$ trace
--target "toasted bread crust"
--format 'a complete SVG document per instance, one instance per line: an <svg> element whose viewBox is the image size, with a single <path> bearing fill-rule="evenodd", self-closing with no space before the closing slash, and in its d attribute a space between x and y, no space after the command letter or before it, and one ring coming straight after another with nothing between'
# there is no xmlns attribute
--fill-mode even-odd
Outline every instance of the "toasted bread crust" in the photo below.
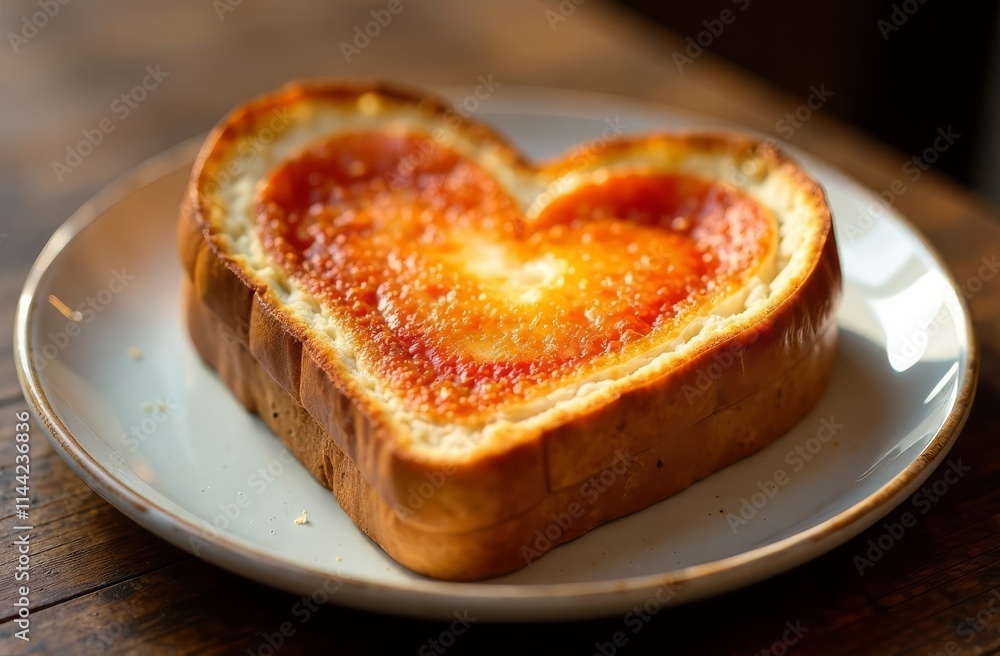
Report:
<svg viewBox="0 0 1000 656"><path fill-rule="evenodd" d="M192 336L203 355L249 409L265 403L281 403L280 425L261 414L280 436L293 428L299 436L292 449L314 474L333 491L353 520L401 562L421 572L446 578L480 578L525 565L521 557L488 553L487 545L508 547L522 538L533 513L566 507L581 482L613 465L618 453L638 457L644 473L649 459L666 463L653 473L629 475L628 494L608 494L574 525L572 536L671 495L702 477L766 445L800 419L820 396L831 372L836 339L835 308L840 295L840 269L829 213L820 186L774 149L731 135L652 136L703 153L725 153L754 158L764 166L779 169L807 195L820 244L791 294L772 312L739 326L677 367L603 400L583 413L562 413L546 425L501 445L488 445L461 462L436 460L409 450L405 429L392 414L366 397L328 344L310 336L260 281L233 261L208 217L214 198L204 190L205 181L225 165L234 143L278 107L327 99L351 104L366 94L376 94L385 103L413 104L433 115L444 116L449 110L441 101L377 84L357 86L298 85L243 106L211 133L194 168L189 195L182 208L179 232L181 258L191 280ZM491 146L511 167L532 168L509 144L482 124L462 119L457 129ZM252 362L211 353L218 332L245 346ZM417 505L412 499L412 491L447 470L447 483ZM568 158L535 171L553 176L569 169ZM638 145L625 139L609 147L609 154ZM767 403L769 393L785 399L780 406ZM431 534L449 537L427 545ZM309 428L296 429L285 414Z"/></svg>
<svg viewBox="0 0 1000 656"><path fill-rule="evenodd" d="M246 342L189 290L186 294L189 330L196 348L250 412L256 412L319 482L331 490L350 519L397 561L421 574L449 580L474 580L500 575L530 564L553 548L571 540L608 521L636 511L680 491L696 481L761 449L796 423L818 400L835 363L837 329L832 325L793 368L740 401L702 419L677 434L645 450L620 452L621 457L591 474L588 479L555 491L516 515L494 524L465 531L443 531L407 521L416 513L401 512L386 501L334 438L271 376L249 350ZM425 488L414 497L428 503L450 486L453 471L445 470L421 482ZM556 524L553 516L563 516L563 524ZM597 418L593 430L603 430ZM567 527L564 516L573 518Z"/></svg>

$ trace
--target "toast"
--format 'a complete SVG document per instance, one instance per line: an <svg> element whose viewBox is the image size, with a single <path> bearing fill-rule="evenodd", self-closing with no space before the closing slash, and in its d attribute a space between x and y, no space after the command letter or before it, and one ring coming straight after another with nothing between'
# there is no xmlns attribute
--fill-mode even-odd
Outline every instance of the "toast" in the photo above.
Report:
<svg viewBox="0 0 1000 656"><path fill-rule="evenodd" d="M457 114L434 96L385 84L296 84L238 107L209 134L196 162L179 222L179 250L187 273L188 326L195 346L249 410L257 412L319 481L331 490L352 520L394 559L421 574L452 580L480 579L512 571L609 520L639 510L762 448L795 424L819 399L833 370L837 334L834 314L840 294L840 270L828 206L819 184L772 146L732 134L662 134L621 137L599 149L585 146L544 165L530 162L490 127Z"/></svg>

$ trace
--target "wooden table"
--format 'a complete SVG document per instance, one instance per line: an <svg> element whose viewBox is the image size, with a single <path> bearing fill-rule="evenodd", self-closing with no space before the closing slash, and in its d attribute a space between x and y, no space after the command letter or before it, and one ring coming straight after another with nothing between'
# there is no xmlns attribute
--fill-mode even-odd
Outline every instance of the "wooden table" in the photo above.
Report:
<svg viewBox="0 0 1000 656"><path fill-rule="evenodd" d="M587 89L647 99L711 114L779 136L776 122L807 99L779 93L705 53L679 71L671 55L684 47L683 36L662 33L596 0L581 4L549 2L408 1L381 34L347 62L340 45L384 3L199 1L68 3L14 49L7 33L20 31L40 6L26 0L5 2L0 9L3 153L0 157L0 343L10 345L14 305L28 267L52 231L94 191L146 158L209 127L232 105L293 78L332 75L382 75L419 84L474 84L480 74L504 83ZM851 559L884 530L877 527L807 565L745 590L663 613L654 618L618 652L765 654L792 624L807 628L789 653L956 654L1000 650L1000 619L989 602L1000 595L1000 452L996 406L1000 403L1000 283L992 280L970 299L983 362L977 405L951 457L974 467L864 578ZM6 538L13 523L15 413L25 409L10 357L0 358L0 471L4 539L0 558L0 653L269 653L265 639L288 621L297 598L240 578L191 557L142 530L92 492L56 457L36 426L31 477L34 515L31 642L13 639L15 549ZM1000 254L997 212L948 180L928 171L895 204L937 247L961 283L974 277L982 259ZM418 650L444 629L440 624L376 615L331 605L321 608L284 640L280 653L391 653ZM893 151L833 120L820 109L791 136L792 143L835 164L875 190L889 189L910 155ZM477 653L530 653L559 647L559 652L589 654L623 625L619 618L547 627L475 625L451 651ZM112 112L115 99L141 81L148 65L168 74L126 118L74 169L58 177L51 162L66 159L66 147ZM979 624L962 624L979 613Z"/></svg>

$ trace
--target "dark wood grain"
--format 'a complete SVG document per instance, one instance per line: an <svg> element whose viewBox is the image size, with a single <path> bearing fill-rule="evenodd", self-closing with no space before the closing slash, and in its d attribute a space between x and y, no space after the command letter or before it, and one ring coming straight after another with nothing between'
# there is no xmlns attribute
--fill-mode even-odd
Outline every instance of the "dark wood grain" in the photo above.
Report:
<svg viewBox="0 0 1000 656"><path fill-rule="evenodd" d="M30 534L31 551L30 588L33 607L44 607L177 561L187 556L163 542L155 539L108 504L69 469L56 454L40 427L32 422L29 524L34 527ZM0 525L6 528L25 523L14 518L15 475L13 465L15 458L14 430L16 412L27 410L23 402L0 407L0 496L3 512ZM8 620L14 615L16 549L4 549L0 555L0 579L5 583L0 589L0 622Z"/></svg>
<svg viewBox="0 0 1000 656"><path fill-rule="evenodd" d="M354 61L347 63L338 46L384 2L241 3L220 20L211 2L132 3L115 0L102 3L69 3L18 53L0 43L4 119L0 125L0 277L0 342L10 349L13 307L29 266L54 229L98 189L143 160L211 126L231 105L297 77L331 75L384 76L420 84L474 84L478 75L491 75L505 85L537 85L616 93L710 114L778 136L776 122L806 99L776 92L707 53L679 73L671 58L686 36L661 33L595 0L582 3L553 31L544 12L559 9L557 0L500 2L414 1ZM788 654L966 654L1000 652L1000 587L1000 325L1000 280L977 280L982 262L1000 256L1000 230L997 211L931 170L913 182L902 168L915 153L896 153L819 111L793 134L790 143L835 164L878 193L903 179L907 189L893 203L928 237L968 293L983 360L978 400L962 436L947 460L972 468L862 576L854 561L905 512L910 502L843 547L766 582L704 602L662 612L633 634L620 618L543 626L492 626L478 621L447 653L598 653L617 631L627 630L628 643L616 653L761 654L783 638L789 624L806 629ZM325 605L303 614L302 599L235 576L180 552L136 526L88 489L46 444L39 426L33 424L32 497L33 547L32 642L14 641L12 569L16 556L10 545L14 412L23 408L11 357L0 358L0 522L5 546L0 547L0 637L0 654L101 653L266 654L280 641L280 653L419 653L445 626ZM171 75L71 173L58 180L50 164L109 112L111 102L157 63ZM0 33L5 35L38 8L34 1L16 0L0 6ZM928 146L940 127L927 125Z"/></svg>

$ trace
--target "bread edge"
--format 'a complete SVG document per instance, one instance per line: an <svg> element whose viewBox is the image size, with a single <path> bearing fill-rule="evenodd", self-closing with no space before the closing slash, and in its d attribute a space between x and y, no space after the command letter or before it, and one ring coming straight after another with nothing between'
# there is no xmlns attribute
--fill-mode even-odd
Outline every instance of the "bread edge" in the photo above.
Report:
<svg viewBox="0 0 1000 656"><path fill-rule="evenodd" d="M829 328L804 358L783 376L739 402L706 417L670 439L640 452L622 452L609 466L580 483L555 491L529 509L492 525L465 531L440 531L408 521L409 516L386 502L351 458L249 352L248 344L188 289L185 294L188 328L196 349L246 409L257 414L319 483L328 488L353 522L397 562L420 574L445 580L466 581L495 577L530 565L558 546L582 535L611 520L641 510L676 493L707 476L758 451L793 426L818 402L835 364L837 329ZM450 471L439 471L412 489L413 504L427 503L449 485Z"/></svg>
<svg viewBox="0 0 1000 656"><path fill-rule="evenodd" d="M235 112L210 136L196 166L180 223L181 257L193 281L193 294L212 310L237 337L245 340L251 353L297 403L301 404L365 475L384 503L410 524L437 531L471 530L490 527L528 512L549 497L612 465L617 453L634 453L664 444L689 427L743 401L821 346L832 348L825 336L835 329L834 311L840 292L840 269L828 211L819 185L773 149L760 153L771 165L791 167L794 178L807 189L816 204L824 245L807 276L776 312L728 336L659 379L609 399L592 413L555 419L551 425L505 449L484 452L458 466L415 457L396 438L394 420L358 394L327 352L298 331L269 295L221 251L199 209L197 174L220 138L250 116L293 98L320 92L314 85L291 88ZM687 135L694 148L748 148L746 140L705 135ZM448 471L448 484L416 508L411 492L443 472ZM403 102L420 102L433 111L444 111L445 105L406 93L393 95ZM523 165L521 158L496 134L487 138L509 150L513 165ZM352 92L388 93L382 85L373 85ZM480 132L490 130L478 123L473 128ZM822 391L826 381L813 381Z"/></svg>

